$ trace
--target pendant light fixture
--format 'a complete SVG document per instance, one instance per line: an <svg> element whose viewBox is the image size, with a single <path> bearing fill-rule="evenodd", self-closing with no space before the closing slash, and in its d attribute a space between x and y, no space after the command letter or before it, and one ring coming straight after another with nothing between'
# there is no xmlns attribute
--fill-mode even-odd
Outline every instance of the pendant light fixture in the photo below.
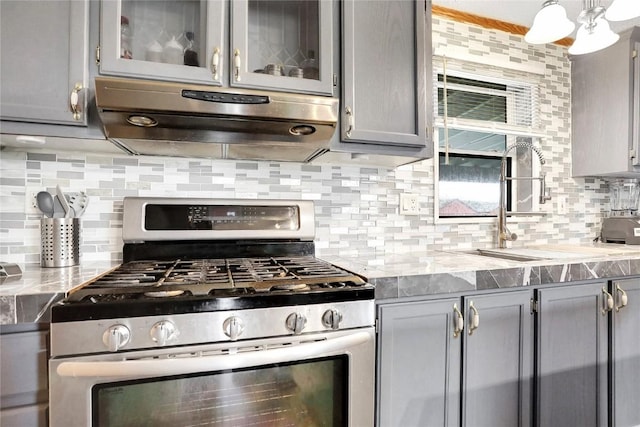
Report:
<svg viewBox="0 0 640 427"><path fill-rule="evenodd" d="M577 19L579 26L574 43L569 49L569 53L575 55L590 53L607 47L613 44L619 39L619 35L612 31L607 20L618 21L632 19L640 16L640 0L614 0L608 9L600 5L600 0L583 0L583 9ZM532 26L525 36L525 41L532 44L544 44L554 42L570 35L575 28L575 24L568 19L564 7L559 4L559 0L546 0L543 4L541 9L536 15Z"/></svg>
<svg viewBox="0 0 640 427"><path fill-rule="evenodd" d="M532 44L546 44L563 38L574 32L575 24L568 19L565 8L558 4L558 0L548 0L543 3L542 9L536 15L534 19L533 25L525 35L525 41Z"/></svg>
<svg viewBox="0 0 640 427"><path fill-rule="evenodd" d="M568 52L573 55L585 54L597 51L605 48L615 43L619 39L619 35L613 32L605 18L605 8L599 5L599 1L595 0L584 0L584 8L578 17L578 21L581 25L578 30L574 43L569 47Z"/></svg>
<svg viewBox="0 0 640 427"><path fill-rule="evenodd" d="M610 21L622 21L635 18L640 17L640 1L636 0L614 0L612 4L608 8L605 14L605 18Z"/></svg>

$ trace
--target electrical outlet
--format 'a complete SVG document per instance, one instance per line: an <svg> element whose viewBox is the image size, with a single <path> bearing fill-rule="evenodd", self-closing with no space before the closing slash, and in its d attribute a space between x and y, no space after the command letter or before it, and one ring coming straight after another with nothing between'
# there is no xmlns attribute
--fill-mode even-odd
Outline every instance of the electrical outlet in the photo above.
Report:
<svg viewBox="0 0 640 427"><path fill-rule="evenodd" d="M400 214L405 215L419 215L420 211L418 198L418 194L402 193L400 196Z"/></svg>
<svg viewBox="0 0 640 427"><path fill-rule="evenodd" d="M43 191L39 188L35 188L27 187L25 191L25 204L24 208L25 214L40 214L41 212L38 207L37 204L36 196L39 191Z"/></svg>
<svg viewBox="0 0 640 427"><path fill-rule="evenodd" d="M559 196L557 199L557 213L562 215L567 214L567 197L565 196Z"/></svg>

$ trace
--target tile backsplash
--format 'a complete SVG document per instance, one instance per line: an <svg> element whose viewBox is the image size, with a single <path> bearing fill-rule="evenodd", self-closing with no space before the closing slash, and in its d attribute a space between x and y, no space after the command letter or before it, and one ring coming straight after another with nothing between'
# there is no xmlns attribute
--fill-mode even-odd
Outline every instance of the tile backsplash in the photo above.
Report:
<svg viewBox="0 0 640 427"><path fill-rule="evenodd" d="M495 245L495 221L454 224L434 221L434 161L430 159L395 169L340 165L143 157L78 152L0 151L0 262L38 263L40 259L40 215L29 208L26 196L30 191L53 190L59 184L65 191L86 191L91 199L82 221L81 259L85 261L111 259L118 262L121 258L122 199L126 196L163 196L182 197L307 199L316 202L316 247L318 256L357 255L364 257L381 252L394 253L423 251L429 249L468 249ZM566 57L566 48L554 45L533 47L525 43L522 37L440 19L434 17L434 46L454 46L481 61L483 54L507 63L536 65L544 71L542 93L542 122L550 137L542 141L542 149L547 159L547 180L553 199L544 207L545 217L510 219L510 229L520 235L515 245L558 243L583 243L591 241L598 232L603 214L608 208L607 183L599 179L571 179L570 108L570 64ZM399 195L404 192L419 194L420 216L403 216L398 213Z"/></svg>

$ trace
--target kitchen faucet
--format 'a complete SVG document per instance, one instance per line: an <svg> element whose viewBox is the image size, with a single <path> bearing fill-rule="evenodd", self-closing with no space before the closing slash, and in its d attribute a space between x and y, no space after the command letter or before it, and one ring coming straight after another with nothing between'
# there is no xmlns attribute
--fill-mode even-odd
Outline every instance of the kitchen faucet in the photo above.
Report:
<svg viewBox="0 0 640 427"><path fill-rule="evenodd" d="M510 232L507 226L506 219L507 214L506 205L506 180L540 180L540 188L539 203L542 204L551 199L547 192L545 173L541 171L539 177L507 177L507 156L509 152L515 148L528 148L537 155L541 165L545 165L545 160L539 148L534 146L531 142L521 141L513 144L505 149L501 161L500 184L500 193L497 236L499 248L506 248L506 241L515 241L518 235Z"/></svg>

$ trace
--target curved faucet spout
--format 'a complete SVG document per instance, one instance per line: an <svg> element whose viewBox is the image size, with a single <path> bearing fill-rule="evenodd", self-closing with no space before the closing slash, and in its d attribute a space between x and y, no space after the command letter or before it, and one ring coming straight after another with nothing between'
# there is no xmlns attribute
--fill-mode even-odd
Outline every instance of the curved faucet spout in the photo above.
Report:
<svg viewBox="0 0 640 427"><path fill-rule="evenodd" d="M545 173L541 172L539 177L507 177L507 157L510 151L517 148L525 148L529 149L536 154L542 166L546 163L541 150L530 142L526 141L519 141L507 147L503 153L501 161L500 182L500 194L498 220L497 238L499 248L506 248L506 241L515 241L518 235L510 232L507 226L506 193L506 180L526 179L531 180L536 179L540 181L540 194L539 201L542 205L551 198L546 187L546 182Z"/></svg>
<svg viewBox="0 0 640 427"><path fill-rule="evenodd" d="M546 163L544 156L539 148L535 146L529 141L519 141L506 148L504 152L503 151L502 161L505 162L507 157L508 153L514 149L519 148L527 148L534 152L537 156L542 166Z"/></svg>

